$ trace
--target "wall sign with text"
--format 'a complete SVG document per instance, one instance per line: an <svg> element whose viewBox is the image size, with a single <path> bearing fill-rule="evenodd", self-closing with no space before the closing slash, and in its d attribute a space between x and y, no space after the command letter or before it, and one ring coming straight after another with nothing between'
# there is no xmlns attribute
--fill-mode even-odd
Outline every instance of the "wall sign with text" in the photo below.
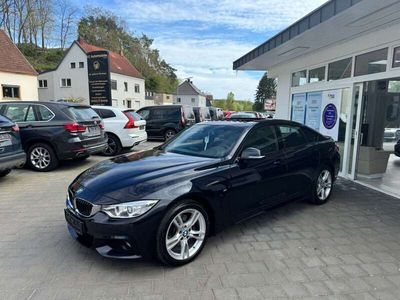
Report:
<svg viewBox="0 0 400 300"><path fill-rule="evenodd" d="M89 81L89 93L90 105L97 105L110 106L112 105L111 92L111 83L109 67L109 60L108 51L95 51L87 54L88 77Z"/></svg>
<svg viewBox="0 0 400 300"><path fill-rule="evenodd" d="M292 111L291 120L300 123L304 124L305 120L306 104L306 93L302 93L298 94L293 94L292 103Z"/></svg>

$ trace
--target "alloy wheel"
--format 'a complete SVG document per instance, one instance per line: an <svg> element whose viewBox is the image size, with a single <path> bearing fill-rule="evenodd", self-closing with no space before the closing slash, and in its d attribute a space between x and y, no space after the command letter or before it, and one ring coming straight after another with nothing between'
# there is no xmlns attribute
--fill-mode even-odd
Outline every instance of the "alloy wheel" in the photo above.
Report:
<svg viewBox="0 0 400 300"><path fill-rule="evenodd" d="M318 178L317 185L317 197L321 200L326 200L329 196L331 192L332 188L332 177L331 172L327 170L323 170L320 174Z"/></svg>
<svg viewBox="0 0 400 300"><path fill-rule="evenodd" d="M102 152L106 155L112 155L116 152L117 146L116 141L114 139L110 138L108 138L107 144L107 148Z"/></svg>
<svg viewBox="0 0 400 300"><path fill-rule="evenodd" d="M206 232L206 221L204 216L199 210L190 208L182 211L176 215L170 223L167 230L165 242L168 254L173 258L177 260L186 260L192 258L200 250L205 238Z"/></svg>
<svg viewBox="0 0 400 300"><path fill-rule="evenodd" d="M46 148L42 147L36 147L31 151L30 158L31 162L34 167L38 169L44 169L48 167L50 165L51 161L51 156L49 152Z"/></svg>
<svg viewBox="0 0 400 300"><path fill-rule="evenodd" d="M171 130L167 130L165 134L166 141L167 140L168 140L175 136L175 132L174 132Z"/></svg>

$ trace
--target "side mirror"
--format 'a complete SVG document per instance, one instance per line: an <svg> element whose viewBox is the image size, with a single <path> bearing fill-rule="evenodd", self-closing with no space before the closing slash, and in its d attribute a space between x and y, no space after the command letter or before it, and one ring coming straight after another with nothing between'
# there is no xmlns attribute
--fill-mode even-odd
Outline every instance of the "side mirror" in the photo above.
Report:
<svg viewBox="0 0 400 300"><path fill-rule="evenodd" d="M264 158L264 156L262 156L260 150L256 148L252 147L247 147L242 153L240 158L243 160L247 160L258 159Z"/></svg>

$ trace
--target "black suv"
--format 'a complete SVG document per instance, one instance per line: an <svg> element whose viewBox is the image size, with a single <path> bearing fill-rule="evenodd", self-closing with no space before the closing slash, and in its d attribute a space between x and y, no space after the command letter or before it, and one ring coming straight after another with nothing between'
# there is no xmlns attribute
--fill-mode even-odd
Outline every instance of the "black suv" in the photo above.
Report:
<svg viewBox="0 0 400 300"><path fill-rule="evenodd" d="M59 160L74 159L83 159L94 153L102 152L107 146L107 139L104 133L103 123L98 115L90 106L72 103L62 102L16 101L14 102L2 102L0 105L0 113L15 122L19 125L22 145L27 154L27 163L33 170L40 171L49 171L55 169L58 165Z"/></svg>
<svg viewBox="0 0 400 300"><path fill-rule="evenodd" d="M399 157L400 157L400 138L397 142L397 143L394 148L395 155Z"/></svg>
<svg viewBox="0 0 400 300"><path fill-rule="evenodd" d="M7 175L13 167L17 167L23 165L26 159L26 155L21 146L21 141L19 133L19 129L18 125L3 116L0 115L0 177Z"/></svg>
<svg viewBox="0 0 400 300"><path fill-rule="evenodd" d="M188 127L195 123L195 117L192 106L180 105L165 105L163 106L149 106L138 110L137 113L141 115L142 118L146 120L146 131L148 135L148 138L160 138L166 140L172 138L175 134Z"/></svg>

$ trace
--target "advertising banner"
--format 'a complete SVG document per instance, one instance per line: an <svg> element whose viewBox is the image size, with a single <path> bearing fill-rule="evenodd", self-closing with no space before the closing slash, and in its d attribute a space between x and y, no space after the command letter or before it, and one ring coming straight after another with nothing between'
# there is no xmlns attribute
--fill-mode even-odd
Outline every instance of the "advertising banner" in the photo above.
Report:
<svg viewBox="0 0 400 300"><path fill-rule="evenodd" d="M320 125L321 114L322 92L314 92L310 93L307 93L307 103L306 110L305 125L317 131L319 131Z"/></svg>
<svg viewBox="0 0 400 300"><path fill-rule="evenodd" d="M330 136L336 141L338 140L339 126L339 118L341 106L341 101L342 89L335 90L323 91L322 96L321 112L320 127L319 132L324 135Z"/></svg>
<svg viewBox="0 0 400 300"><path fill-rule="evenodd" d="M110 106L112 105L111 92L111 84L109 68L109 60L107 51L95 51L87 54L88 77L89 81L89 91L90 105L97 105Z"/></svg>
<svg viewBox="0 0 400 300"><path fill-rule="evenodd" d="M304 93L300 93L298 94L293 94L292 103L292 113L291 120L297 122L304 124L305 120L306 102L306 94Z"/></svg>

